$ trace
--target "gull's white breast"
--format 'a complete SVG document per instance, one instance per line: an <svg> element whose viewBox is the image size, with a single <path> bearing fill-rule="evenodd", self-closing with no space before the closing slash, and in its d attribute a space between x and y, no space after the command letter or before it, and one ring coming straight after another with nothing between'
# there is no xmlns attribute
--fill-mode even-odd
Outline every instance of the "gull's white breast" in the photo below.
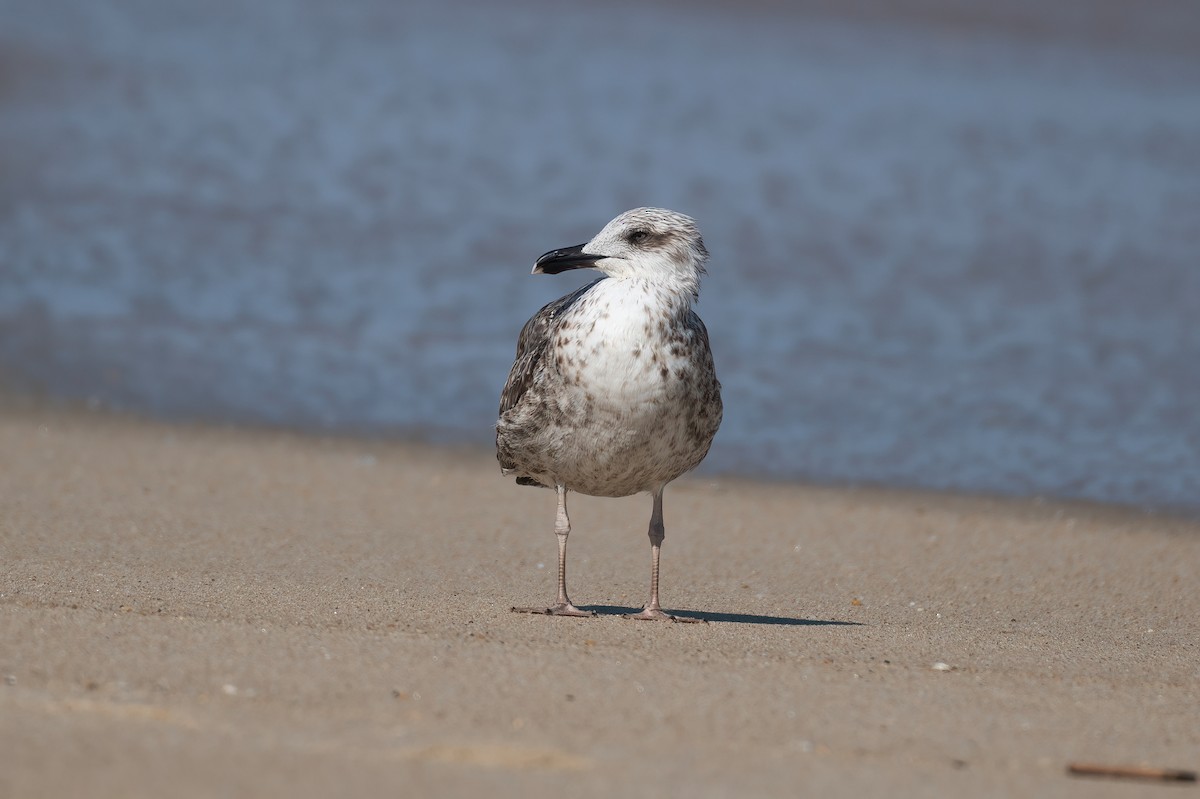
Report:
<svg viewBox="0 0 1200 799"><path fill-rule="evenodd" d="M552 358L562 386L555 392L561 440L553 444L557 475L566 485L584 493L617 496L653 489L693 467L706 453L716 426L706 436L697 415L715 383L706 341L685 324L691 304L651 284L630 280L602 280L560 319L551 338Z"/></svg>

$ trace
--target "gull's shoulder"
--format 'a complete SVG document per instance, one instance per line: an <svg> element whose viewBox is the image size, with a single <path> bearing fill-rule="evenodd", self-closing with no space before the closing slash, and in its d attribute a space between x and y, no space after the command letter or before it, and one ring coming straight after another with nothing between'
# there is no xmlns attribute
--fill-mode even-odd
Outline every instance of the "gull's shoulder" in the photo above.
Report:
<svg viewBox="0 0 1200 799"><path fill-rule="evenodd" d="M526 322L518 336L516 356L502 393L499 412L501 416L518 404L545 365L545 354L549 348L554 329L565 314L606 278L601 278L545 305Z"/></svg>

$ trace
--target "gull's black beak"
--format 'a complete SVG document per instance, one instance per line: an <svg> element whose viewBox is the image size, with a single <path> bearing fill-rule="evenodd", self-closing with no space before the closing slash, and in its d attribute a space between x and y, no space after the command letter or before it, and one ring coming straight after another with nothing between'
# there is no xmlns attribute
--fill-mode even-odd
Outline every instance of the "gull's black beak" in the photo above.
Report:
<svg viewBox="0 0 1200 799"><path fill-rule="evenodd" d="M606 256L583 253L584 244L576 246L553 250L544 254L538 258L531 274L548 274L553 275L573 269L593 267L597 261L602 259Z"/></svg>

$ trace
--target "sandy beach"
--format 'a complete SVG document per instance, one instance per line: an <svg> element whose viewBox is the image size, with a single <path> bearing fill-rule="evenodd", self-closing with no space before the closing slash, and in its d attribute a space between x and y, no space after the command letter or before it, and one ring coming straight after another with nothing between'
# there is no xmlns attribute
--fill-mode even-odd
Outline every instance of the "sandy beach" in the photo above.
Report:
<svg viewBox="0 0 1200 799"><path fill-rule="evenodd" d="M1199 790L1068 775L1072 762L1200 769L1200 331L1200 227L1200 6L1192 0L959 3L947 0L767 3L322 2L311 0L0 3L0 797L418 796L591 797L1133 796ZM709 624L637 623L620 617L648 599L650 499L571 498L570 597L599 618L550 618L509 612L555 598L554 494L502 478L489 446L499 390L528 315L593 276L529 277L536 255L585 240L617 212L646 204L695 216L712 256L700 305L723 386L725 418L707 462L666 491L662 602Z"/></svg>
<svg viewBox="0 0 1200 799"><path fill-rule="evenodd" d="M681 480L667 492L663 604L707 617L708 625L640 624L614 614L641 605L648 580L647 497L608 501L572 496L571 585L574 601L603 613L586 621L512 614L508 608L553 598L553 495L501 479L489 452L217 427L181 426L9 403L0 415L0 676L0 794L7 796L415 795L585 796L660 795L1131 795L1131 784L1067 776L1066 765L1077 760L1196 768L1199 764L1200 523L1096 506L707 479Z"/></svg>

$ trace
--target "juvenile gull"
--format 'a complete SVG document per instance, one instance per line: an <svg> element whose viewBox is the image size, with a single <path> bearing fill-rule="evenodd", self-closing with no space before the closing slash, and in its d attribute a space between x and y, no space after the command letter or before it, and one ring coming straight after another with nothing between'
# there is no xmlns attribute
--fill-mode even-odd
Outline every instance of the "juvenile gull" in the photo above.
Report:
<svg viewBox="0 0 1200 799"><path fill-rule="evenodd" d="M617 216L586 244L547 252L536 261L533 274L556 274L576 268L595 268L605 276L545 306L525 324L518 338L516 358L502 393L496 439L498 458L503 474L516 476L517 484L555 488L558 502L555 528L559 546L557 602L551 607L517 608L513 611L572 616L594 616L570 603L566 590L566 543L570 530L566 501L568 491L603 497L621 497L647 491L654 498L648 533L652 548L651 594L642 611L628 618L702 621L664 613L659 602L659 560L664 533L662 501L664 486L703 461L722 419L722 403L705 325L691 307L697 298L708 255L694 220L673 211L640 207Z"/></svg>

